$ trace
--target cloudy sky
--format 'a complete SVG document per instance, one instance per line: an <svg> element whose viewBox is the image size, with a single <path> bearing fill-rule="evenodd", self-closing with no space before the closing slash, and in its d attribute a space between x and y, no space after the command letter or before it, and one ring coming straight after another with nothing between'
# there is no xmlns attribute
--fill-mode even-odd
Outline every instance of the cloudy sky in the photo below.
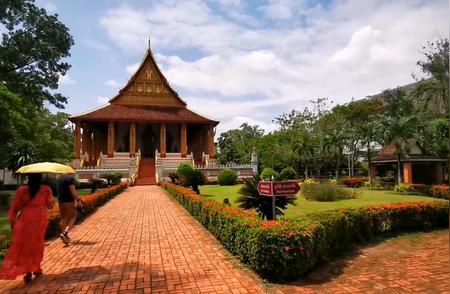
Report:
<svg viewBox="0 0 450 294"><path fill-rule="evenodd" d="M415 62L421 57L420 49L427 41L448 36L448 2L443 0L255 0L192 0L128 1L106 0L99 1L83 0L74 1L52 0L40 0L38 5L59 16L68 27L75 40L70 61L72 67L68 74L60 79L60 91L70 98L65 110L72 114L86 111L104 104L125 84L140 62L146 50L150 36L152 49L157 62L171 85L188 104L190 108L221 121L217 133L237 127L244 122L256 124L269 131L275 128L271 121L274 117L294 109L303 109L312 98L328 97L336 103L343 103L377 93L385 89L413 82L411 72L418 72Z"/></svg>

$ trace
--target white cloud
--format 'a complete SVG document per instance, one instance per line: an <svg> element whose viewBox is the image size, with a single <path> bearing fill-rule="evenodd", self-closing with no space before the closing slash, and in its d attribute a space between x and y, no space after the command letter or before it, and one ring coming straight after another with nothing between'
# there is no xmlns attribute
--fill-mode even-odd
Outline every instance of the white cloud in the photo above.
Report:
<svg viewBox="0 0 450 294"><path fill-rule="evenodd" d="M120 85L117 81L113 80L106 80L104 84L109 86L112 87L119 87Z"/></svg>
<svg viewBox="0 0 450 294"><path fill-rule="evenodd" d="M110 99L110 98L102 96L97 96L96 99L97 103L100 104L107 104Z"/></svg>
<svg viewBox="0 0 450 294"><path fill-rule="evenodd" d="M306 1L300 0L269 0L267 4L260 8L265 12L265 16L270 19L277 20L287 20L292 18L296 15L301 13L306 7Z"/></svg>
<svg viewBox="0 0 450 294"><path fill-rule="evenodd" d="M243 123L247 123L250 125L257 125L261 128L265 130L266 133L271 132L277 129L277 125L276 125L272 123L267 123L263 121L259 120L252 119L251 117L245 116L236 116L232 118L232 119L221 122L217 127L216 133L216 137L217 137L222 133L228 130L233 129L239 128Z"/></svg>
<svg viewBox="0 0 450 294"><path fill-rule="evenodd" d="M76 82L70 78L69 74L67 74L63 76L61 74L59 77L59 84L62 85L68 85L75 84Z"/></svg>
<svg viewBox="0 0 450 294"><path fill-rule="evenodd" d="M270 119L280 114L273 111L288 111L305 107L306 101L319 97L329 97L337 103L348 102L352 97L359 98L378 93L384 89L412 82L411 73L417 69L415 63L420 57L419 48L429 40L448 35L447 6L441 1L400 0L396 1L376 0L357 0L335 1L325 8L318 5L308 5L309 1L281 0L271 0L259 8L267 19L274 19L277 25L267 25L267 21L244 12L241 1L213 0L205 2L189 0L159 2L145 9L136 9L131 6L120 6L110 10L101 18L100 23L111 40L126 52L142 56L147 46L147 37L151 34L156 59L169 81L190 106L206 114L221 119L227 127L238 117L270 124ZM216 12L207 5L213 2L221 2L229 8L226 17ZM185 48L200 52L198 58L183 59L180 54L172 53ZM139 64L127 66L128 73L133 74Z"/></svg>
<svg viewBox="0 0 450 294"><path fill-rule="evenodd" d="M140 63L138 62L139 63L135 63L128 66L126 68L127 74L128 72L131 76L132 75L138 70Z"/></svg>

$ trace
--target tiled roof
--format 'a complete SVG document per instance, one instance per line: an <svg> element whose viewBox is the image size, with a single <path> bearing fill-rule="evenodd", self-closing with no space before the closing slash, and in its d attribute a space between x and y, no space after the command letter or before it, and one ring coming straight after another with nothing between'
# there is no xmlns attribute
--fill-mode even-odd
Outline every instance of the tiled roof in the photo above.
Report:
<svg viewBox="0 0 450 294"><path fill-rule="evenodd" d="M391 156L396 154L397 149L395 145L393 144L389 144L385 146L376 154L381 157L386 156ZM409 147L410 147L417 144L417 140L413 139L408 139L408 143Z"/></svg>
<svg viewBox="0 0 450 294"><path fill-rule="evenodd" d="M173 122L179 123L183 122L190 123L210 123L217 125L219 122L200 115L184 107L167 107L145 106L128 106L122 105L110 104L106 106L89 112L69 117L70 121L122 121L145 122L163 122L168 123Z"/></svg>

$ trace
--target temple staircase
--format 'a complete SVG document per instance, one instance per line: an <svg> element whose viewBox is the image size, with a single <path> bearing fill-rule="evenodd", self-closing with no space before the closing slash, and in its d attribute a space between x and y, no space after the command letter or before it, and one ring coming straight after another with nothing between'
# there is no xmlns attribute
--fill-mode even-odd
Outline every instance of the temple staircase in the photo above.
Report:
<svg viewBox="0 0 450 294"><path fill-rule="evenodd" d="M156 185L155 170L155 160L153 159L141 159L140 163L139 168L138 178L136 180L135 185Z"/></svg>

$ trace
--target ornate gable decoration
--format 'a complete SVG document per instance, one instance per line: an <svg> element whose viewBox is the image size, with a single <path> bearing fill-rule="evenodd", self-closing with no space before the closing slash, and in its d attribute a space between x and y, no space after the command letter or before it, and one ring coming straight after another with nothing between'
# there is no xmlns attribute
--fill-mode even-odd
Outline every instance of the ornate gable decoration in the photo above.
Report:
<svg viewBox="0 0 450 294"><path fill-rule="evenodd" d="M110 100L110 103L120 105L133 105L154 106L177 107L186 107L186 103L180 99L178 95L170 86L158 67L153 57L150 49L149 48L141 64L135 74L131 78L125 87L121 90L117 96Z"/></svg>

